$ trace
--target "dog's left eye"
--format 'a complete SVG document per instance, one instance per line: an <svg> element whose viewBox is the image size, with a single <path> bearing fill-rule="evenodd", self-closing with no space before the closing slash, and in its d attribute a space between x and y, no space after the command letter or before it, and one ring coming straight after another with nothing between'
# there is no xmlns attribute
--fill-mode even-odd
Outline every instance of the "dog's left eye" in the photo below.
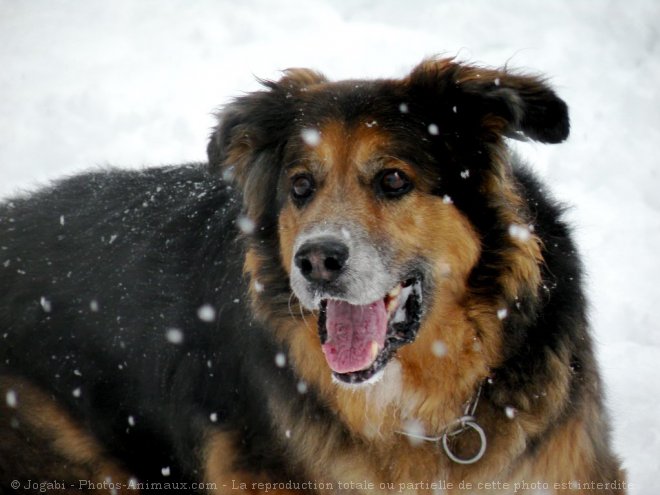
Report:
<svg viewBox="0 0 660 495"><path fill-rule="evenodd" d="M395 169L389 169L381 172L377 178L376 185L380 193L388 197L397 197L407 193L412 189L412 182L403 171Z"/></svg>

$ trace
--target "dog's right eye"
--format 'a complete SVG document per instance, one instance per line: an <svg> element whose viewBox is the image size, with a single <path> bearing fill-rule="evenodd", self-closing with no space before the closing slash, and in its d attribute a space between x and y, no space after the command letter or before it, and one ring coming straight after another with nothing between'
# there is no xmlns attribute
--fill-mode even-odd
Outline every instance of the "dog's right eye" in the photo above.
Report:
<svg viewBox="0 0 660 495"><path fill-rule="evenodd" d="M292 180L291 194L293 198L297 203L301 203L309 198L313 193L315 189L314 179L309 174L301 174L293 177Z"/></svg>

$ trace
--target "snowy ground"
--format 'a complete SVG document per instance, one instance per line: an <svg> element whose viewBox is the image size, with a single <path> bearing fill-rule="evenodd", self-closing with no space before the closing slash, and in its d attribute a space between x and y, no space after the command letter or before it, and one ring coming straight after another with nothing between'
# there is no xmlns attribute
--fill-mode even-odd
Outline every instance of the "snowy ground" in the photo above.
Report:
<svg viewBox="0 0 660 495"><path fill-rule="evenodd" d="M660 3L655 0L603 1L457 0L318 0L270 2L266 0L140 1L0 1L0 195L5 196L68 173L101 164L131 166L204 160L212 110L230 97L257 88L253 76L276 78L280 68L311 65L333 78L399 76L424 57L441 52L488 64L512 66L547 73L572 110L572 138L560 146L524 145L524 150L561 199L575 206L570 213L589 272L593 322L613 420L615 444L629 471L633 495L656 495L660 490L660 380L660 332L651 307L660 302L658 250L660 246L660 184L658 163L660 136Z"/></svg>

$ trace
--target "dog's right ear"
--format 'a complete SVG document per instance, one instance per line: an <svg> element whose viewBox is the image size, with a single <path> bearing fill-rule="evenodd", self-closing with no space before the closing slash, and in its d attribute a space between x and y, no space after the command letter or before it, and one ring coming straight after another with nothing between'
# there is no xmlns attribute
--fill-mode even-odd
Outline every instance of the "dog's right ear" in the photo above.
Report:
<svg viewBox="0 0 660 495"><path fill-rule="evenodd" d="M300 102L299 98L301 93L310 87L328 81L323 75L309 69L295 68L285 70L282 78L277 81L259 81L266 88L237 98L224 107L217 115L219 122L212 132L207 148L207 153L210 167L215 170L226 170L244 187L260 154L277 152L277 148L285 144L294 122L296 109ZM276 163L271 162L270 166L275 167Z"/></svg>
<svg viewBox="0 0 660 495"><path fill-rule="evenodd" d="M212 170L221 172L225 179L232 179L242 193L245 212L257 225L264 225L273 214L271 205L276 203L277 185L285 148L293 132L297 116L304 105L304 93L314 85L328 81L320 74L308 69L287 69L279 81L261 81L265 89L239 97L231 102L218 114L219 122L212 133L207 149L209 164Z"/></svg>
<svg viewBox="0 0 660 495"><path fill-rule="evenodd" d="M212 171L221 171L226 178L230 177L238 182L242 186L245 182L258 153L266 151L270 145L276 145L279 135L287 125L285 112L279 107L277 99L268 91L259 91L236 99L224 107L218 114L218 123L211 134L207 149L208 160Z"/></svg>

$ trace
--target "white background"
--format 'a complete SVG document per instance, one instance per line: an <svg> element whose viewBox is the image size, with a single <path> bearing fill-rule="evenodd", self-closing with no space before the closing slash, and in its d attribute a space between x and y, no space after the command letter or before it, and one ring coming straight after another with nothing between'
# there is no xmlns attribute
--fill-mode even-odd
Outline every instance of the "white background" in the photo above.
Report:
<svg viewBox="0 0 660 495"><path fill-rule="evenodd" d="M332 78L401 76L424 57L440 53L490 65L505 65L545 73L571 108L572 135L565 144L550 146L527 144L522 149L560 199L574 206L569 214L588 268L592 321L613 422L615 446L629 472L633 495L656 495L660 490L660 332L653 307L659 305L660 183L658 176L660 137L660 1L419 0L191 1L115 1L0 0L0 196L6 197L85 168L109 164L130 167L204 160L206 142L213 120L211 113L230 97L258 88L254 76L277 79L280 69L299 65L317 68Z"/></svg>

